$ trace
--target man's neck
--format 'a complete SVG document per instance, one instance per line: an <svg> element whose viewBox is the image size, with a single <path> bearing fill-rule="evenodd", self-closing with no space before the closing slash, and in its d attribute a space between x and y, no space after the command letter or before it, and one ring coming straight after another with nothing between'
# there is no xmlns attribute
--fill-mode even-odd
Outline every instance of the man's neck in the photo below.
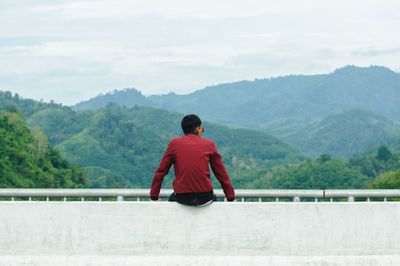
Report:
<svg viewBox="0 0 400 266"><path fill-rule="evenodd" d="M193 133L189 133L184 136L190 136L190 135L194 136L201 137L200 135Z"/></svg>

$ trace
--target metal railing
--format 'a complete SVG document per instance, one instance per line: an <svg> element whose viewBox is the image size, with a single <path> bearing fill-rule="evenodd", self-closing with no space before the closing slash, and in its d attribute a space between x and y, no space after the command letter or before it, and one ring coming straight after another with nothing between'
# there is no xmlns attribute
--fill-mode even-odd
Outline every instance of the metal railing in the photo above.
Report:
<svg viewBox="0 0 400 266"><path fill-rule="evenodd" d="M383 201L400 199L400 189L386 189L382 190L378 189L342 190L298 190L276 189L235 189L236 201L257 201L261 202L268 201L292 201L296 202L305 201L347 201L351 202L358 201ZM0 189L0 200L13 201L56 201L54 200L63 201L101 201L105 200L128 201L149 201L149 189ZM172 189L163 189L160 193L160 198L167 199L173 191ZM223 190L217 189L214 192L219 200L226 200Z"/></svg>

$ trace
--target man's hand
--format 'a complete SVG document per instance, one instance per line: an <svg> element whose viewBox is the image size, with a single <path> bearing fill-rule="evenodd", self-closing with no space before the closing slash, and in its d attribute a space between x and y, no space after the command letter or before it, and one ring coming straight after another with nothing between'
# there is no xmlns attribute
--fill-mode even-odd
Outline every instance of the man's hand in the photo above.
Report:
<svg viewBox="0 0 400 266"><path fill-rule="evenodd" d="M159 199L159 197L157 196L150 196L151 200L154 201L158 201Z"/></svg>

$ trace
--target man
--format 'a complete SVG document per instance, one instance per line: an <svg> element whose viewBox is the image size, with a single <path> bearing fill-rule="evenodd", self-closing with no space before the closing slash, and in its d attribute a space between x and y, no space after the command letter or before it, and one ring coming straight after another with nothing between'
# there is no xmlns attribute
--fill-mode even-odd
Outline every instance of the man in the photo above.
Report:
<svg viewBox="0 0 400 266"><path fill-rule="evenodd" d="M172 164L174 164L175 178L173 182L174 193L170 196L169 201L176 201L181 204L197 206L204 206L216 201L210 177L210 172L209 165L220 183L228 201L233 201L235 196L233 186L222 161L222 159L213 141L203 138L204 129L198 116L192 114L184 117L181 124L184 136L172 139L169 143L158 168L155 172L150 194L152 200L158 200L159 193L164 176L167 175Z"/></svg>

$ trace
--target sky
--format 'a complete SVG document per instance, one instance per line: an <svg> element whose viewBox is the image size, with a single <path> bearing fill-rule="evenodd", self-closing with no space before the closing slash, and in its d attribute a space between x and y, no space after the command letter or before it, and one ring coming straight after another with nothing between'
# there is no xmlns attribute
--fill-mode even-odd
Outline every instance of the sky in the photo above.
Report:
<svg viewBox="0 0 400 266"><path fill-rule="evenodd" d="M0 90L17 93L24 97L70 105L115 89L136 88L146 95L174 92L180 94L186 94L210 85L229 82L294 74L307 74L328 73L346 65L368 66L380 64L400 73L400 1L396 0L228 0L111 0L79 0L0 0Z"/></svg>

